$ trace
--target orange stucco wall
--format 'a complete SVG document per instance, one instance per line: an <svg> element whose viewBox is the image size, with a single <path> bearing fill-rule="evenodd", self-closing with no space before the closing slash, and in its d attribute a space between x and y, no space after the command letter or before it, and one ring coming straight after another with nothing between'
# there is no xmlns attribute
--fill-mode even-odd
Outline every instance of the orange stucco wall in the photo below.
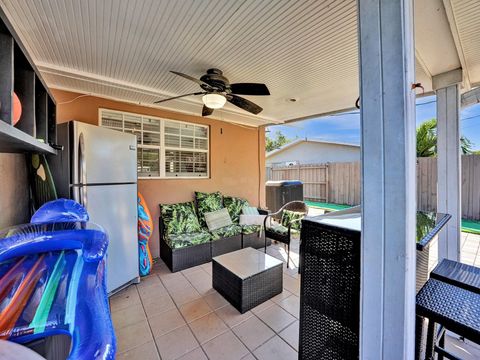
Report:
<svg viewBox="0 0 480 360"><path fill-rule="evenodd" d="M159 203L172 203L192 200L194 191L220 191L225 194L247 198L252 205L264 205L265 161L265 133L264 128L248 128L216 120L189 115L91 96L85 96L77 98L80 94L56 90L51 90L57 102L57 119L59 123L71 120L76 120L98 125L98 108L104 108L155 116L183 121L205 124L210 126L210 179L153 179L139 180L138 188L145 198L154 219L155 228L151 243L151 249L154 257L159 256L158 226L159 208Z"/></svg>

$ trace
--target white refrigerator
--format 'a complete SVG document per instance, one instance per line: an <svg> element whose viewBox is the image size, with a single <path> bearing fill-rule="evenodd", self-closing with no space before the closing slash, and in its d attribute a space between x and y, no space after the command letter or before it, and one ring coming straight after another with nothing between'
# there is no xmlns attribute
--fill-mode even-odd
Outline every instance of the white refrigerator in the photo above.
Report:
<svg viewBox="0 0 480 360"><path fill-rule="evenodd" d="M107 254L107 292L112 294L130 283L139 281L139 270L137 228L137 177L136 136L109 129L75 121L59 124L57 131L59 145L64 146L57 156L52 156L49 160L59 197L70 197L85 206L90 216L91 221L100 225L106 230L109 238L109 244Z"/></svg>

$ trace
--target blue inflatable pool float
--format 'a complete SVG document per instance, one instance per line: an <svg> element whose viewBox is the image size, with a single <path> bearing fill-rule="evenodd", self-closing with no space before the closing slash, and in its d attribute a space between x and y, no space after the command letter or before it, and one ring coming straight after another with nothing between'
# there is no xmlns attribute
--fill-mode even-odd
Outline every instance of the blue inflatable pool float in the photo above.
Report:
<svg viewBox="0 0 480 360"><path fill-rule="evenodd" d="M20 343L27 343L34 340L60 334L67 334L71 336L72 346L68 359L115 359L116 341L111 320L106 289L105 257L108 244L107 235L101 227L88 221L88 214L82 206L71 200L60 199L46 204L38 210L32 218L32 223L13 227L0 232L0 338Z"/></svg>

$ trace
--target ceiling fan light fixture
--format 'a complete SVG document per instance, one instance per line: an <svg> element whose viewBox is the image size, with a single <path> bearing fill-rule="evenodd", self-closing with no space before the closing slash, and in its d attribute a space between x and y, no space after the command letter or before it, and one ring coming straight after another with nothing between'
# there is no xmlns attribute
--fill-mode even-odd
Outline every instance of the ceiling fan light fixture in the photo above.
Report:
<svg viewBox="0 0 480 360"><path fill-rule="evenodd" d="M211 109L217 109L222 108L225 104L227 100L225 96L221 94L215 93L209 93L211 94L207 94L202 97L202 100L205 105L206 106Z"/></svg>

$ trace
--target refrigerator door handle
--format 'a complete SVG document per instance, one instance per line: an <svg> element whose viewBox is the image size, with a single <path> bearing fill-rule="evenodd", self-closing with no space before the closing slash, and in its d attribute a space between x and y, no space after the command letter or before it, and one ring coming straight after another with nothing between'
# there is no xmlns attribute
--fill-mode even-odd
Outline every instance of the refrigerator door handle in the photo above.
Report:
<svg viewBox="0 0 480 360"><path fill-rule="evenodd" d="M79 138L78 161L78 167L79 165L78 171L80 183L79 186L79 201L85 208L87 205L87 185L86 187L87 181L86 167L85 150L85 146L84 137L83 133L80 133Z"/></svg>

